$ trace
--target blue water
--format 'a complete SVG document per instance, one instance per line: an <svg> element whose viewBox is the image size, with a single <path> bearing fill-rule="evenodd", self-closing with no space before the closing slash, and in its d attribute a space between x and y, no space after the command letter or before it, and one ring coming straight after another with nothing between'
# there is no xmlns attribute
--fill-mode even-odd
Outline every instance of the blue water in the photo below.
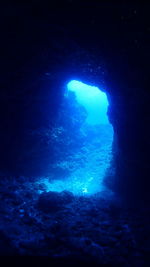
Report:
<svg viewBox="0 0 150 267"><path fill-rule="evenodd" d="M75 95L75 101L84 108L87 114L84 122L80 126L78 130L78 135L84 136L85 141L74 153L63 160L57 162L56 167L63 169L69 170L70 172L69 176L64 178L60 176L55 179L50 175L47 177L42 177L40 182L44 183L46 187L46 191L53 191L60 192L66 190L70 191L75 195L85 195L89 196L98 192L104 191L105 189L103 182L107 170L111 164L112 156L113 128L109 121L107 114L108 105L109 105L106 93L102 91L97 87L87 85L79 81L73 80L67 84L67 90L68 94L64 94L69 102L71 100L69 92L73 92ZM69 116L75 116L75 109Z"/></svg>
<svg viewBox="0 0 150 267"><path fill-rule="evenodd" d="M67 84L68 91L71 91L75 93L77 102L84 107L88 114L86 121L87 123L92 125L101 124L109 124L107 113L108 105L109 105L107 97L105 93L100 90L99 89L98 87L87 85L79 81L73 80Z"/></svg>

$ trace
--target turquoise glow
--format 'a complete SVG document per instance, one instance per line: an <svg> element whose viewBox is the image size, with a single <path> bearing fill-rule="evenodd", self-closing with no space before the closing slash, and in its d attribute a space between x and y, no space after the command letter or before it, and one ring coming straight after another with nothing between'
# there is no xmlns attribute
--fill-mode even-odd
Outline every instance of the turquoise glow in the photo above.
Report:
<svg viewBox="0 0 150 267"><path fill-rule="evenodd" d="M72 192L74 195L79 195L90 196L99 192L106 190L105 185L104 187L103 182L106 172L110 165L112 157L113 127L109 122L107 114L108 105L109 105L106 93L102 91L97 87L84 84L80 81L72 80L66 85L67 93L65 94L67 101L72 101L71 94L68 93L72 91L75 95L74 101L79 103L80 105L84 107L87 113L87 116L78 129L78 136L84 136L84 141L81 145L79 149L71 152L73 152L69 158L69 156L55 165L56 169L58 167L64 170L71 170L67 178L61 177L61 175L55 179L49 175L49 177L42 177L39 183L45 183L47 193L50 191L61 192L65 190ZM76 114L74 108L73 111L69 110L69 115L72 119ZM61 148L63 152L63 145L61 147ZM68 127L66 131L69 131ZM70 143L72 140L70 138Z"/></svg>
<svg viewBox="0 0 150 267"><path fill-rule="evenodd" d="M98 88L98 87L87 85L79 81L73 80L67 84L68 91L71 91L75 93L77 101L80 104L85 108L88 114L87 120L86 121L87 123L92 125L101 124L107 124L109 123L107 115L107 111L109 103L108 102L107 95Z"/></svg>

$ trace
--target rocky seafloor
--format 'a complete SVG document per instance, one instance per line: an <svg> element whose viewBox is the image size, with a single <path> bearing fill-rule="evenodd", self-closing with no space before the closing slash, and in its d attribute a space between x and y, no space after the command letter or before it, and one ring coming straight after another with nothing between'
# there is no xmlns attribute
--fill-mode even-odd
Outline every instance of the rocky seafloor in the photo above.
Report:
<svg viewBox="0 0 150 267"><path fill-rule="evenodd" d="M113 173L112 156L112 129L110 125L106 126L87 126L81 127L84 114L69 117L66 109L58 124L51 130L43 130L32 133L33 137L38 135L42 150L46 145L48 152L47 161L49 161L48 176L33 176L26 175L22 176L1 174L0 177L0 256L12 256L16 259L31 256L29 257L42 258L42 263L45 258L52 264L56 264L59 266L82 266L86 265L95 266L150 266L150 244L149 240L150 228L149 224L150 212L148 205L138 206L134 207L131 202L126 205L112 192L103 185L103 180L106 173L109 177L109 183L111 183L111 176L116 175ZM39 145L36 150L31 152L39 153L39 163L45 161ZM31 167L23 162L23 169ZM29 150L27 154L29 158ZM81 116L81 123L79 119Z"/></svg>
<svg viewBox="0 0 150 267"><path fill-rule="evenodd" d="M149 254L150 247L149 240L150 227L148 220L150 217L149 209L136 209L123 207L117 199L113 195L109 196L107 192L99 193L89 197L85 196L75 196L71 193L67 191L61 193L53 192L46 192L44 185L36 183L25 177L18 177L18 181L15 177L1 177L0 182L0 250L1 256L45 256L54 261L64 262L81 263L81 265L88 263L110 266L149 266L150 259ZM39 194L39 188L43 193Z"/></svg>

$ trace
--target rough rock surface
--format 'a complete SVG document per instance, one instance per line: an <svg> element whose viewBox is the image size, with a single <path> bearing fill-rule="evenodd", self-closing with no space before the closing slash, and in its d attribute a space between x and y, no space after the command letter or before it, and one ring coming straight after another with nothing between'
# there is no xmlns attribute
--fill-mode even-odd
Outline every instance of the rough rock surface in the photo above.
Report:
<svg viewBox="0 0 150 267"><path fill-rule="evenodd" d="M39 198L38 205L39 209L44 212L44 211L49 212L56 212L56 211L64 208L64 204L65 205L73 201L74 198L72 193L68 192L69 191L64 191L60 193L56 192L53 192L49 191L51 192L42 193Z"/></svg>
<svg viewBox="0 0 150 267"><path fill-rule="evenodd" d="M46 193L43 188L43 194L39 195L37 185L29 180L21 178L16 181L15 177L5 177L5 184L1 183L0 201L1 205L0 209L1 217L0 223L1 249L1 254L8 255L35 256L47 256L49 260L60 263L69 264L70 260L79 264L93 263L109 266L148 266L150 262L149 254L150 250L149 236L150 232L149 221L150 215L149 208L141 209L130 209L122 206L118 199L105 197L99 194L89 197L74 197L68 192L62 192L58 197L58 193ZM55 209L51 209L52 202L55 206Z"/></svg>

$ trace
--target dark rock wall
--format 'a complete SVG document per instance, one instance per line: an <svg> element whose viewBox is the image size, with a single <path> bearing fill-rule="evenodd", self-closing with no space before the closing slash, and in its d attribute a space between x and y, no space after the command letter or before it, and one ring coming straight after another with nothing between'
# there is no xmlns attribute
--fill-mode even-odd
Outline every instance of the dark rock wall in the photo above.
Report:
<svg viewBox="0 0 150 267"><path fill-rule="evenodd" d="M119 189L123 193L133 194L137 189L137 193L140 193L142 197L145 195L146 191L149 192L149 177L150 173L149 162L149 148L150 150L149 141L149 123L150 123L148 115L149 113L149 103L148 105L150 99L147 93L143 96L141 90L141 95L135 95L131 97L126 98L121 96L117 96L113 95L111 99L113 104L110 107L110 119L113 125L114 129L114 159L116 166L115 188Z"/></svg>
<svg viewBox="0 0 150 267"><path fill-rule="evenodd" d="M149 89L150 83L149 79L150 55L149 49L150 35L149 5L131 3L127 4L119 3L113 4L109 2L88 1L80 3L76 1L65 1L60 5L57 1L55 6L48 6L45 2L33 1L29 5L23 1L19 4L9 4L1 6L1 63L0 122L1 126L0 139L1 154L0 159L1 170L13 171L20 174L28 166L29 171L40 173L41 169L46 169L47 161L47 154L46 149L38 147L39 139L30 135L31 130L39 129L55 122L62 99L62 95L66 82L73 78L106 88L110 101L109 116L114 128L114 159L116 166L116 176L111 184L120 192L132 192L141 189L149 191L149 152L150 148L149 105L150 96ZM51 146L51 155L54 150Z"/></svg>
<svg viewBox="0 0 150 267"><path fill-rule="evenodd" d="M110 90L110 103L109 116L114 128L115 135L114 142L114 159L116 166L115 189L119 190L123 194L131 197L136 193L139 199L145 200L148 196L150 181L149 183L150 170L149 166L150 156L149 158L150 144L149 138L150 130L150 115L149 109L150 93L149 88L150 84L149 77L149 64L148 60L150 59L149 51L145 49L148 41L139 49L130 48L130 50L125 51L124 56L121 57L122 61L120 69L116 68L112 69L107 78L108 83Z"/></svg>

